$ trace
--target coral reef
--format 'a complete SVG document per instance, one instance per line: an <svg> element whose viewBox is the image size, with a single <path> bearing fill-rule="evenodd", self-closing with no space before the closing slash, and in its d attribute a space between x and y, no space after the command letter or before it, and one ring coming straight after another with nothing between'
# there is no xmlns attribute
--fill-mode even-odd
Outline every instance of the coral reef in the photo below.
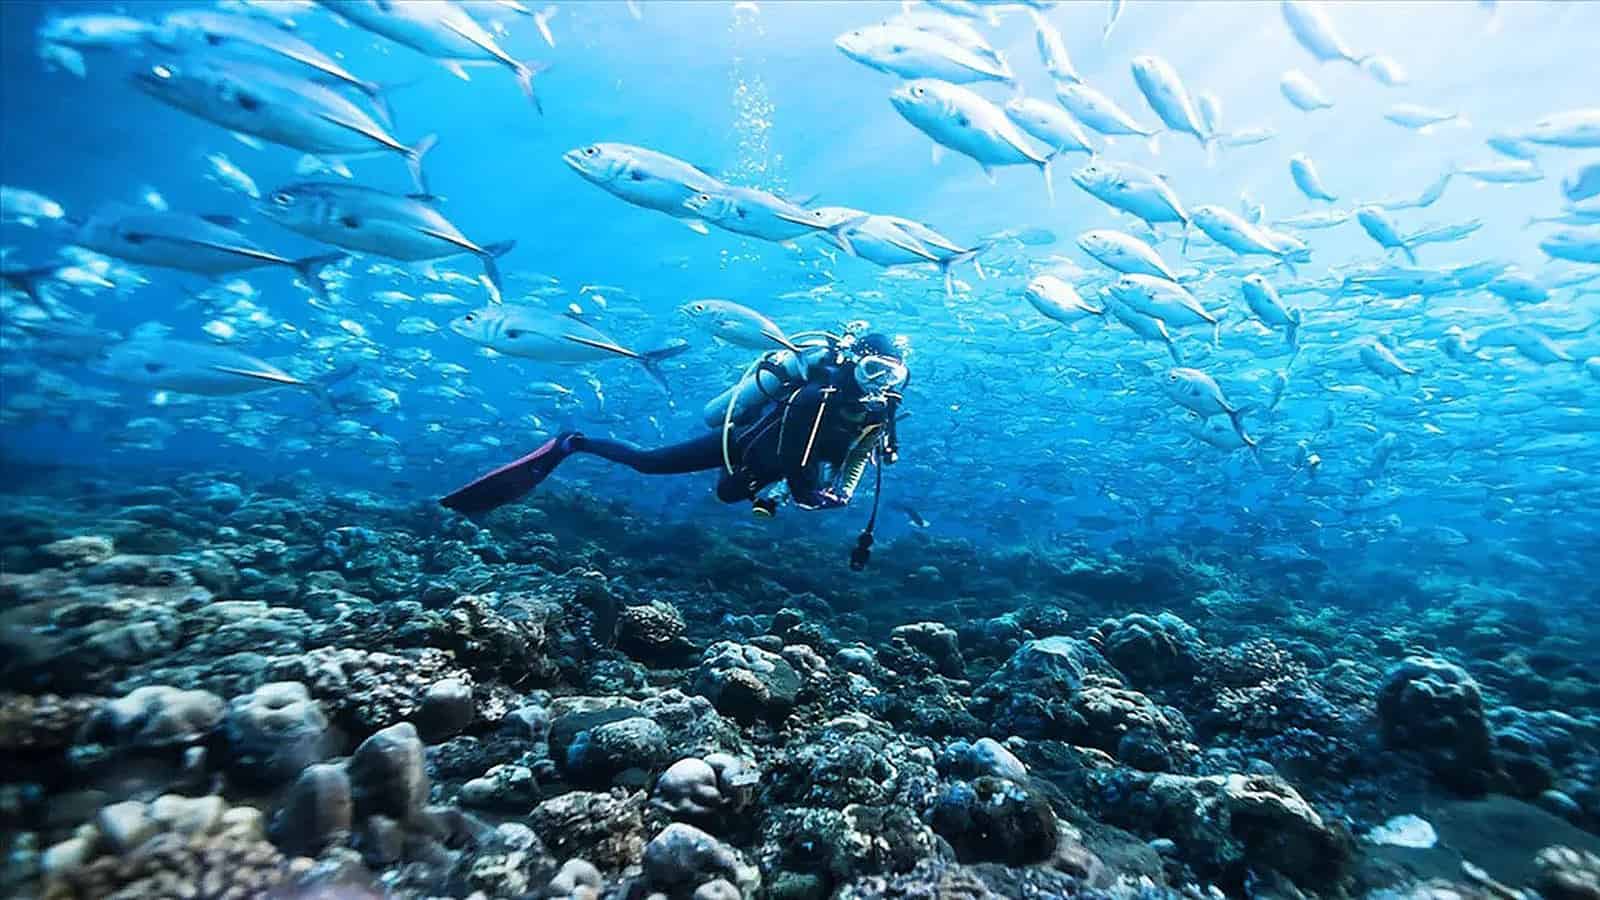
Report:
<svg viewBox="0 0 1600 900"><path fill-rule="evenodd" d="M353 896L699 900L1279 895L1481 896L1491 883L1559 898L1596 897L1600 841L1600 691L1592 691L1594 629L1453 586L1427 613L1355 603L1303 581L1286 597L1282 582L1171 553L1070 557L1051 550L982 551L964 542L918 535L860 575L825 562L832 552L797 538L776 558L759 543L633 519L622 508L555 491L479 523L294 476L258 484L230 476L182 475L160 489L107 482L77 494L14 495L0 513L0 750L13 764L0 779L0 823L8 852L0 890L41 897ZM1406 813L1433 820L1481 881L1353 836ZM1560 837L1497 856L1493 834L1511 820Z"/></svg>

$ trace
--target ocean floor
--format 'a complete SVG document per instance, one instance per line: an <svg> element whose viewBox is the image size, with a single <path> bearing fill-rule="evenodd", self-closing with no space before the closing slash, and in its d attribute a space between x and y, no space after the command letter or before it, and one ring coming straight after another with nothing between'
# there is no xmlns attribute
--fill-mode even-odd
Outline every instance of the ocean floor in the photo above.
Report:
<svg viewBox="0 0 1600 900"><path fill-rule="evenodd" d="M474 524L426 503L328 487L305 475L262 481L224 473L177 475L140 485L80 472L13 472L0 505L0 838L6 851L0 894L28 897L435 897L664 898L668 900L1185 896L1600 897L1600 622L1576 609L1562 614L1494 585L1396 572L1387 588L1340 586L1337 573L1248 572L1153 549L1147 557L1032 548L1002 553L925 532L881 545L866 573L850 573L842 560L856 523L807 538L803 521L756 526L664 524L579 492L554 490Z"/></svg>

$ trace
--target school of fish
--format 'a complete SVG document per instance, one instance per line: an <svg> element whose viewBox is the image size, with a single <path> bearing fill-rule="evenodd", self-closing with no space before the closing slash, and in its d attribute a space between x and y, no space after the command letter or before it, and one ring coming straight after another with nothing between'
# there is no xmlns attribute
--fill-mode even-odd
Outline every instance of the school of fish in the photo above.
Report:
<svg viewBox="0 0 1600 900"><path fill-rule="evenodd" d="M1235 122L1224 84L1202 85L1138 38L1181 4L955 0L830 6L844 30L781 33L786 50L871 96L872 122L787 123L796 130L873 128L901 139L894 154L844 146L864 184L878 165L918 173L928 186L956 182L973 204L1027 203L1028 220L974 234L963 211L909 194L893 205L848 206L876 193L835 178L806 197L751 168L690 162L618 93L601 110L560 98L596 68L574 45L583 28L614 31L679 14L675 3L526 5L518 0L223 0L207 7L51 14L37 32L39 78L99 80L123 102L212 128L193 175L234 212L177 208L133 174L124 198L78 197L69 183L0 185L4 426L110 430L125 451L158 451L178 434L284 458L348 452L402 484L453 480L570 426L653 444L686 436L691 411L793 332L869 328L906 334L914 378L895 493L912 523L993 524L1020 540L1162 540L1293 562L1344 557L1548 571L1599 545L1600 480L1600 105L1503 113L1431 105L1407 66L1408 34L1373 48L1347 42L1347 25L1368 11L1301 0L1248 6L1269 39L1298 47L1293 69L1249 72L1277 101ZM366 75L379 55L424 77L444 71L463 108L503 129L579 135L564 152L520 158L521 167L564 173L565 192L532 198L522 228L488 227L453 212L480 181L435 159L458 136L406 102L409 85ZM671 263L704 289L676 292L668 279L544 275L567 242L610 242L606 219L555 236L539 230L545 214L599 189L614 220L647 216L704 251ZM1327 117L1373 140L1448 142L1451 160L1399 197L1378 194L1368 173L1278 138L1294 117ZM1429 213L1449 192L1527 192L1539 213L1514 225L1517 248L1480 240L1493 215L1442 221ZM1247 170L1298 198L1282 210L1215 187L1225 173ZM137 303L170 313L122 329L96 325L96 309ZM739 33L778 37L754 24L772 12L744 1L729 6ZM280 184L250 173L268 155L297 173ZM1386 111L1372 121L1348 110L1379 95ZM671 485L662 497L690 503L704 485ZM524 103L482 100L497 78ZM616 245L617 257L647 257L650 248ZM1172 158L1200 176L1167 175Z"/></svg>

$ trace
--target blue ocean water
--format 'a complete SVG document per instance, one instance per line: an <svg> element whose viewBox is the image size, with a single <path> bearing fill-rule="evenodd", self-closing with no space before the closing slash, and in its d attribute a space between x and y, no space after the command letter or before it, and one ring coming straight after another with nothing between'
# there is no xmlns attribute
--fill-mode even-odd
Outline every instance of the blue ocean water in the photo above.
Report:
<svg viewBox="0 0 1600 900"><path fill-rule="evenodd" d="M719 297L750 305L792 331L858 319L907 338L914 354L905 457L889 488L954 534L1083 535L1082 519L1112 519L1111 534L1148 544L1185 541L1204 525L1319 558L1364 552L1461 554L1455 531L1484 559L1507 547L1569 572L1592 550L1592 375L1503 361L1457 365L1426 340L1452 314L1469 332L1509 316L1503 309L1348 321L1316 331L1317 293L1305 294L1310 337L1277 409L1252 424L1264 441L1262 460L1178 440L1182 415L1155 388L1165 354L1117 326L1083 337L1050 331L1019 294L1029 276L1053 270L1103 283L1104 271L1072 244L1078 232L1126 220L1070 183L1081 156L1057 163L1052 207L1032 166L1002 167L992 186L969 159L929 162L930 139L900 117L886 98L898 79L853 62L831 46L835 34L895 15L897 4L648 4L636 20L621 3L563 6L548 47L527 17L496 13L508 54L550 64L537 80L544 115L531 114L507 70L487 66L463 83L423 56L312 9L293 11L297 32L370 80L391 85L399 137L440 136L425 169L450 218L481 243L512 238L510 302L549 284L547 307L574 303L621 341L646 348L682 335L697 345L669 366L680 405L671 410L635 368L618 362L579 370L483 357L446 327L425 336L396 334L401 319L419 313L441 325L485 298L468 285L450 307L382 308L369 297L393 284L355 260L337 303L318 311L284 271L247 274L274 325L241 328L230 343L261 357L326 365L361 358L361 381L395 390L400 404L330 439L325 415L306 395L258 394L208 407L180 398L155 409L127 390L87 403L64 387L39 410L12 413L6 450L18 459L228 462L267 469L307 467L437 489L569 426L647 443L694 434L699 404L735 377L750 353L712 345L674 311L690 298ZM1336 9L1346 43L1400 60L1411 83L1387 88L1353 64L1316 62L1268 4L1129 4L1104 44L1105 3L1050 9L1080 74L1140 120L1154 120L1127 71L1130 56L1150 52L1168 60L1190 88L1221 98L1224 128L1271 127L1274 140L1225 150L1213 167L1191 137L1168 133L1155 154L1137 137L1105 142L1104 156L1163 174L1186 203L1236 207L1246 193L1275 219L1315 208L1288 176L1286 157L1307 151L1343 206L1417 194L1449 166L1497 162L1482 140L1593 100L1585 48L1596 14L1589 4L1400 3ZM248 201L206 178L206 154L223 152L265 190L296 180L294 150L245 148L220 129L140 94L126 74L161 53L89 50L83 79L40 60L37 31L51 17L115 6L20 3L6 5L5 181L55 197L74 215L157 191L174 210L244 216L254 239L291 257L319 248L253 215ZM600 140L642 144L690 161L729 183L925 221L967 245L1002 233L1039 232L1026 244L1000 238L952 301L934 278L900 278L808 239L798 251L718 231L707 237L594 189L560 162L562 152ZM1405 228L1482 219L1470 238L1418 251L1430 267L1491 262L1550 272L1526 219L1558 211L1558 181L1593 155L1559 147L1540 152L1544 181L1506 186L1456 181L1434 206L1395 213ZM112 330L158 321L193 339L221 306L187 300L205 280L152 269L148 285L72 298L73 314ZM1284 358L1234 340L1243 304L1231 279L1208 280L1201 296L1230 310L1220 346L1203 364L1240 404L1266 405ZM728 521L691 477L651 486L593 464L562 472L715 523ZM1016 69L1019 91L1049 99L1030 18L1017 7L982 29ZM1385 256L1354 223L1305 234L1313 255L1297 276L1306 281ZM1424 374L1400 386L1332 361L1353 339L1395 335ZM1537 311L1580 360L1594 354L1593 295L1574 287ZM1333 108L1304 114L1279 94L1279 75L1299 67L1336 100ZM1460 114L1424 134L1386 122L1381 113L1402 101ZM395 156L352 163L360 184L405 191L405 168ZM128 422L148 417L179 430L157 450L126 439ZM190 430L195 417L266 413L256 428ZM9 226L6 243L47 255L58 236ZM518 397L517 388L537 379L574 388L571 400ZM1298 442L1323 459L1318 481L1295 475ZM1392 433L1400 450L1369 479L1371 447ZM1524 458L1515 445L1557 432L1569 442ZM579 291L587 284L615 293L601 310ZM603 383L604 414L581 379L590 372ZM154 21L169 7L142 3L126 12ZM397 361L398 348L424 348L432 362ZM457 380L436 372L442 362L468 368ZM284 453L291 432L311 446ZM1160 249L1177 260L1175 230ZM429 394L450 382L461 394Z"/></svg>

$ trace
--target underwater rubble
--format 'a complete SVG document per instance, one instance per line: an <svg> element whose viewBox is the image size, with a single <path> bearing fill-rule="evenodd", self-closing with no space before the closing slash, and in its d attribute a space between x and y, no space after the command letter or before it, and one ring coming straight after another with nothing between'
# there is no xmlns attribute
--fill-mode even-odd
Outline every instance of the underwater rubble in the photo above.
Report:
<svg viewBox="0 0 1600 900"><path fill-rule="evenodd" d="M1395 602L1339 607L1333 595L1161 552L1142 559L1070 548L982 551L964 541L917 534L882 547L872 569L849 573L830 541L642 520L582 493L553 491L475 523L432 506L325 486L309 475L255 481L233 473L186 473L154 486L64 474L13 487L0 506L0 828L6 851L0 893L41 898L445 897L656 898L663 900L1207 896L1600 897L1600 698L1594 622L1443 581L1395 587Z"/></svg>

